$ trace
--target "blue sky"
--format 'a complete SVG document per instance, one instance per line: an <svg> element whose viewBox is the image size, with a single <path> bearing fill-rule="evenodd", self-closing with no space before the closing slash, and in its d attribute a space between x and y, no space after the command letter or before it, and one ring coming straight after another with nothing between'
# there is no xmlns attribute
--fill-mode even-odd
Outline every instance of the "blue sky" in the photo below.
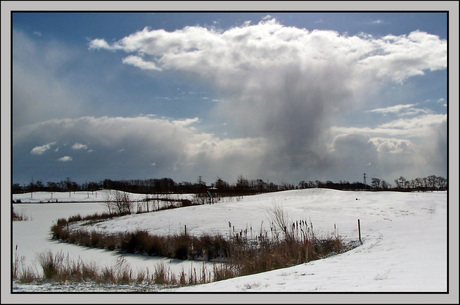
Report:
<svg viewBox="0 0 460 305"><path fill-rule="evenodd" d="M60 181L68 177L77 182L124 179L140 179L170 177L177 181L196 181L200 175L209 185L219 177L233 182L240 174L247 178L294 183L304 180L361 181L363 173L392 182L401 175L409 179L431 175L447 176L447 13L216 13L49 13L15 12L12 16L12 163L13 183L26 184L33 180Z"/></svg>

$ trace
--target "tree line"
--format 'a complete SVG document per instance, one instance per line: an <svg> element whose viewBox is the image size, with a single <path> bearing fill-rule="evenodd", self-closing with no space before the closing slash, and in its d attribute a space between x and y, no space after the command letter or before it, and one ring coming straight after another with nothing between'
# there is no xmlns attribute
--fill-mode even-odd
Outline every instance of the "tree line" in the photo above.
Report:
<svg viewBox="0 0 460 305"><path fill-rule="evenodd" d="M87 182L79 184L73 181L68 178L59 182L47 182L46 184L41 181L32 181L26 185L21 185L17 183L12 185L12 193L38 192L39 191L49 192L80 191L96 191L102 189L110 189L135 193L149 194L168 193L208 193L217 194L221 196L238 196L297 189L322 188L341 190L405 191L423 191L448 190L448 182L446 178L432 175L426 177L409 180L401 176L395 179L393 185L384 180L377 178L372 178L370 184L366 184L361 182L355 182L341 181L337 182L327 181L300 181L297 185L289 183L284 183L278 184L260 179L247 179L240 175L235 183L231 184L218 177L215 182L208 185L206 182L202 181L201 176L194 182L177 182L170 178L153 179L115 180L106 179L99 182Z"/></svg>

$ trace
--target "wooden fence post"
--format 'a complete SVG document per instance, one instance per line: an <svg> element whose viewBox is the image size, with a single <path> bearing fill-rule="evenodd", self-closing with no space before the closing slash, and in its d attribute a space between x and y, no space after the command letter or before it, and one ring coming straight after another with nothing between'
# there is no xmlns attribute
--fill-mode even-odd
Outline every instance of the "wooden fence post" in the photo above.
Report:
<svg viewBox="0 0 460 305"><path fill-rule="evenodd" d="M363 243L362 244L361 234L360 223L360 219L358 219L358 225L359 239L361 246Z"/></svg>

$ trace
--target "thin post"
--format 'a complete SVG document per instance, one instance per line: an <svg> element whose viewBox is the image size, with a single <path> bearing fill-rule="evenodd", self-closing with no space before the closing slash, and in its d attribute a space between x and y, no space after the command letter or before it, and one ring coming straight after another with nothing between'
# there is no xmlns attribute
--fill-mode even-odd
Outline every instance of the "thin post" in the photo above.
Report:
<svg viewBox="0 0 460 305"><path fill-rule="evenodd" d="M184 226L184 230L185 234L183 235L187 235L187 229L185 224Z"/></svg>
<svg viewBox="0 0 460 305"><path fill-rule="evenodd" d="M361 234L360 223L360 219L358 219L358 225L359 239L361 246L363 243L362 244Z"/></svg>
<svg viewBox="0 0 460 305"><path fill-rule="evenodd" d="M309 246L309 242L307 238L306 243L306 263L308 262L308 258Z"/></svg>

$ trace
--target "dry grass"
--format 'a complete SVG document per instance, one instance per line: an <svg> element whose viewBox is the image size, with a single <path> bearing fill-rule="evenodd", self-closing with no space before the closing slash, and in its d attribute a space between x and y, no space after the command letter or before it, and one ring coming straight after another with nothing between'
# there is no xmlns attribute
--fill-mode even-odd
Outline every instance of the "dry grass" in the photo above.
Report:
<svg viewBox="0 0 460 305"><path fill-rule="evenodd" d="M211 260L216 259L226 263L222 264L215 264L212 271L205 270L204 264L202 270L190 270L187 276L184 271L176 277L163 265L158 265L153 273L141 272L136 279L124 261L120 261L113 268L105 267L100 271L81 262L72 265L72 270L63 267L63 257L59 254L53 255L49 253L42 254L39 258L45 277L54 280L66 280L70 278L81 280L94 279L101 282L124 283L136 281L144 281L161 285L192 285L231 278L238 276L253 274L291 266L322 258L349 250L343 242L336 230L326 238L317 238L313 231L313 224L304 220L290 221L286 212L279 206L275 205L272 209L267 211L270 219L270 231L262 230L257 234L250 229L238 232L229 231L232 235L227 239L218 234L211 235L193 236L186 233L169 236L156 236L142 230L132 232L113 234L102 234L95 231L69 230L69 223L79 221L99 221L103 219L115 217L114 214L94 215L83 218L78 215L67 219L59 219L52 229L53 238L85 246L103 248L117 251L121 253L132 253L181 259L194 259Z"/></svg>
<svg viewBox="0 0 460 305"><path fill-rule="evenodd" d="M53 253L50 250L36 255L42 270L41 276L38 271L25 265L25 258L16 256L13 266L13 280L23 283L39 283L45 281L50 281L58 283L75 282L91 282L103 285L106 284L132 284L157 285L171 287L202 284L218 280L224 279L222 276L216 277L203 266L201 270L191 268L187 275L184 270L177 276L163 263L156 264L152 273L147 267L145 270L139 270L135 276L131 267L123 255L119 256L116 262L113 266L105 266L99 267L95 262L85 263L80 259L72 260L61 252ZM223 274L230 269L222 264L213 266L214 274Z"/></svg>
<svg viewBox="0 0 460 305"><path fill-rule="evenodd" d="M51 229L52 238L88 247L95 247L118 251L121 255L115 266L99 268L95 263L87 264L80 260L72 261L61 253L44 252L37 256L43 272L42 277L24 264L25 259L16 256L13 265L13 278L24 283L46 279L54 281L93 281L99 283L147 283L159 285L195 285L292 266L350 250L350 246L346 246L336 230L327 237L317 238L313 230L313 224L305 220L290 221L286 212L275 204L271 210L267 210L271 231L263 230L263 222L260 227L260 232L256 233L252 228L235 232L229 222L230 237L226 238L218 234L211 235L193 236L186 233L169 236L156 236L142 230L132 232L113 234L102 234L96 231L74 230L68 229L71 223L84 221L90 223L127 214L121 213L116 215L112 213L96 214L85 217L78 215L65 219L61 217ZM201 270L192 269L187 274L183 271L176 276L163 265L156 265L154 272L139 270L136 277L122 255L125 253L132 253L181 259L200 259L204 261L217 260L223 262L214 264L212 270L206 270L205 264Z"/></svg>
<svg viewBox="0 0 460 305"><path fill-rule="evenodd" d="M25 221L29 220L29 217L24 215L24 213L23 212L19 213L15 212L13 207L12 209L12 221Z"/></svg>

